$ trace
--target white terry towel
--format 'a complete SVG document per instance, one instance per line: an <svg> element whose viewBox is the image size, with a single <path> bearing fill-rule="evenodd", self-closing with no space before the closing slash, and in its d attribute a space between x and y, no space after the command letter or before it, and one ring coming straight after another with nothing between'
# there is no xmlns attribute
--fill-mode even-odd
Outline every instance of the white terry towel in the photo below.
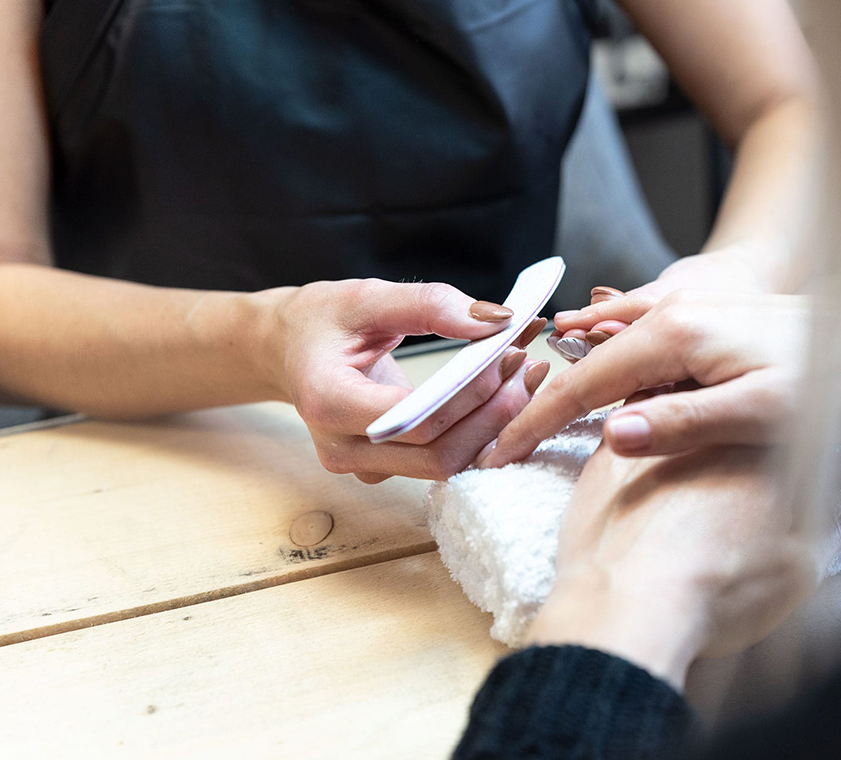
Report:
<svg viewBox="0 0 841 760"><path fill-rule="evenodd" d="M534 453L524 461L493 470L468 470L430 487L426 500L430 530L438 545L441 558L454 580L460 583L469 599L482 610L493 614L492 637L512 647L519 646L529 623L545 600L554 582L558 532L562 516L582 469L601 441L603 424L608 412L597 412L572 424L555 437L543 442ZM827 576L841 573L840 553L827 570ZM841 518L836 537L841 544Z"/></svg>
<svg viewBox="0 0 841 760"><path fill-rule="evenodd" d="M548 595L555 578L555 562L560 521L582 469L601 441L605 413L596 413L572 424L557 436L546 441L525 461L494 470L468 470L432 486L426 498L431 533L438 544L441 558L455 580L461 584L469 599L482 610L494 614L491 637L511 646L519 645L527 626Z"/></svg>

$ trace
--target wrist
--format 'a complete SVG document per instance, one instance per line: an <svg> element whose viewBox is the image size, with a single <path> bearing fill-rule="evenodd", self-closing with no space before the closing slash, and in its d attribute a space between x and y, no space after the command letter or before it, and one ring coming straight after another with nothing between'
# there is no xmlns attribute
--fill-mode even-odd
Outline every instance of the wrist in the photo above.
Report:
<svg viewBox="0 0 841 760"><path fill-rule="evenodd" d="M266 350L267 319L265 306L255 294L235 292L209 292L201 294L189 313L188 324L195 339L212 365L207 370L219 386L229 388L226 397L237 403L276 400L278 395L267 367Z"/></svg>
<svg viewBox="0 0 841 760"><path fill-rule="evenodd" d="M575 644L602 651L624 658L682 691L688 668L703 648L705 627L703 609L691 593L674 587L665 591L617 581L610 573L589 569L585 574L559 579L531 626L524 642L528 645L554 645Z"/></svg>
<svg viewBox="0 0 841 760"><path fill-rule="evenodd" d="M296 294L301 290L297 287L280 287L253 293L242 294L247 302L246 313L237 330L247 351L246 361L256 382L265 389L269 399L289 403L293 402L287 368L290 363L289 351L292 344L292 312Z"/></svg>

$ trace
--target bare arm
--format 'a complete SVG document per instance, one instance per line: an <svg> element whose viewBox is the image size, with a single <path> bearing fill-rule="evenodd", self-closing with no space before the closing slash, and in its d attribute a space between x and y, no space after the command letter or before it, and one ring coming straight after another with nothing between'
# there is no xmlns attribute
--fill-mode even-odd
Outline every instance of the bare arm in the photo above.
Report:
<svg viewBox="0 0 841 760"><path fill-rule="evenodd" d="M0 140L0 402L28 401L102 414L138 416L266 397L270 391L250 373L244 345L235 345L236 350L220 350L226 342L241 343L248 310L243 298L234 294L212 294L151 288L62 272L51 268L48 227L49 157L46 118L40 79L38 45L42 20L41 3L22 0L4 3L0 12Z"/></svg>
<svg viewBox="0 0 841 760"><path fill-rule="evenodd" d="M704 250L748 265L760 290L790 290L802 274L797 259L804 230L816 205L816 150L820 136L816 104L816 77L808 48L786 0L621 0L624 6L665 58L672 71L724 139L736 148L736 168L721 212ZM681 283L683 287L703 286L697 281ZM686 266L679 262L674 271Z"/></svg>
<svg viewBox="0 0 841 760"><path fill-rule="evenodd" d="M0 402L31 402L116 418L138 418L211 406L262 400L293 402L308 425L322 463L333 472L353 472L369 483L394 474L440 479L460 470L525 406L549 365L525 360L525 352L514 347L424 424L393 442L374 446L364 436L365 426L411 391L409 382L388 354L404 334L430 332L473 340L493 334L507 324L510 313L492 304L478 304L466 295L444 284L397 284L366 280L325 283L246 294L157 288L67 272L52 267L48 229L49 157L47 128L39 68L38 43L42 21L41 2L8 0L0 5L0 227Z"/></svg>

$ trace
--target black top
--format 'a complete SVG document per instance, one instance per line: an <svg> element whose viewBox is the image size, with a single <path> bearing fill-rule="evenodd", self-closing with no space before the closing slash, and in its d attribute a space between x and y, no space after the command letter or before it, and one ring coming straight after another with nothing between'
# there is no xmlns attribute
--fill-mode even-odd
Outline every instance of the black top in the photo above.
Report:
<svg viewBox="0 0 841 760"><path fill-rule="evenodd" d="M470 721L453 760L514 760L518 758L578 758L589 760L640 760L644 758L682 757L699 729L696 718L682 697L669 685L623 659L579 646L533 647L505 658L495 667L476 697L470 712Z"/></svg>
<svg viewBox="0 0 841 760"><path fill-rule="evenodd" d="M816 689L805 694L783 711L738 724L715 737L702 737L699 721L685 700L670 685L621 658L579 646L552 646L528 649L501 660L488 677L471 707L469 724L454 755L454 760L550 760L643 760L837 760L841 755L841 730L837 721L841 710L841 674L835 674Z"/></svg>
<svg viewBox="0 0 841 760"><path fill-rule="evenodd" d="M588 0L205 0L57 0L49 4L41 45L54 158L53 209L55 250L58 266L155 284L207 288L248 289L358 276L449 281L479 298L502 298L522 267L551 253L556 217L560 158L580 111L588 70Z"/></svg>

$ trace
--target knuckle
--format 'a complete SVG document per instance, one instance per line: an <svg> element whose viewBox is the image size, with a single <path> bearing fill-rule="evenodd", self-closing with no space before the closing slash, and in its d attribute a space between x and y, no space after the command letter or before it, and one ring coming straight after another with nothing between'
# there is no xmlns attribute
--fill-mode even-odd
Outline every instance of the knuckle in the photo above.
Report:
<svg viewBox="0 0 841 760"><path fill-rule="evenodd" d="M440 414L428 419L412 432L411 437L411 442L417 445L426 445L431 443L437 439L449 426L449 418L444 414Z"/></svg>
<svg viewBox="0 0 841 760"><path fill-rule="evenodd" d="M528 403L528 399L521 399L511 396L506 396L499 401L501 402L497 405L496 416L497 429L500 430L512 422L523 410Z"/></svg>
<svg viewBox="0 0 841 760"><path fill-rule="evenodd" d="M299 414L307 425L316 428L323 427L325 422L330 419L332 415L330 402L316 389L312 388L308 388L303 390L296 402L296 407Z"/></svg>
<svg viewBox="0 0 841 760"><path fill-rule="evenodd" d="M674 442L690 442L698 440L704 425L704 415L700 404L686 398L671 398L664 415L654 415L650 422L655 437L663 437Z"/></svg>
<svg viewBox="0 0 841 760"><path fill-rule="evenodd" d="M496 392L500 385L499 374L499 370L495 364L488 371L483 372L472 381L469 386L470 391L478 402L483 403L491 398Z"/></svg>
<svg viewBox="0 0 841 760"><path fill-rule="evenodd" d="M699 293L690 289L680 289L669 293L663 298L661 302L664 306L683 305L695 305L702 299Z"/></svg>
<svg viewBox="0 0 841 760"><path fill-rule="evenodd" d="M667 295L668 300L663 302L662 307L658 312L658 337L672 343L683 345L693 342L703 336L703 320L699 319L696 304L686 301L683 292Z"/></svg>
<svg viewBox="0 0 841 760"><path fill-rule="evenodd" d="M416 296L418 308L427 315L430 321L443 310L452 292L452 287L442 283L424 283L418 286Z"/></svg>
<svg viewBox="0 0 841 760"><path fill-rule="evenodd" d="M446 446L439 446L431 450L428 462L428 478L435 480L446 480L453 475L460 471L467 462L461 463L461 458L458 453Z"/></svg>
<svg viewBox="0 0 841 760"><path fill-rule="evenodd" d="M348 294L350 298L357 302L366 303L375 302L382 289L383 281L377 278L367 278L354 281L352 288Z"/></svg>

